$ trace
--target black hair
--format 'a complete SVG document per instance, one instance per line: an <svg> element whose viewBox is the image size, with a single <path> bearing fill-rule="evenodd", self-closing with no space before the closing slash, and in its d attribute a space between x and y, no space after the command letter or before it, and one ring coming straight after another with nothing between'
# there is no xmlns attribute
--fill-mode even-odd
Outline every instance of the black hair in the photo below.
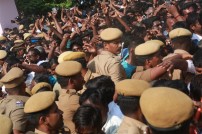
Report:
<svg viewBox="0 0 202 134"><path fill-rule="evenodd" d="M186 20L188 28L191 29L190 26L194 24L196 24L196 23L199 18L199 17L198 13L192 12L190 14L189 12L187 19Z"/></svg>
<svg viewBox="0 0 202 134"><path fill-rule="evenodd" d="M53 40L55 40L57 44L60 44L61 43L61 39L57 36L54 34L53 36Z"/></svg>
<svg viewBox="0 0 202 134"><path fill-rule="evenodd" d="M39 66L43 67L45 69L50 69L51 68L51 64L48 62L44 62L39 65Z"/></svg>
<svg viewBox="0 0 202 134"><path fill-rule="evenodd" d="M186 22L184 21L178 21L171 27L174 29L178 28L182 28L189 29L187 26Z"/></svg>
<svg viewBox="0 0 202 134"><path fill-rule="evenodd" d="M143 56L135 55L136 59L137 66L144 66L146 61L146 60L150 60L151 59L155 56L157 57L161 56L161 52L160 51L153 54Z"/></svg>
<svg viewBox="0 0 202 134"><path fill-rule="evenodd" d="M167 87L174 88L180 91L181 91L189 96L189 92L187 88L187 86L185 82L181 80L170 80L163 79L155 81L155 84L154 82L153 87Z"/></svg>
<svg viewBox="0 0 202 134"><path fill-rule="evenodd" d="M37 56L35 55L41 56L41 54L39 50L35 48L32 48L27 51L29 52L33 52L34 55Z"/></svg>
<svg viewBox="0 0 202 134"><path fill-rule="evenodd" d="M199 49L198 50L193 56L193 62L195 66L196 67L197 67L201 68L202 66L202 49L201 48Z"/></svg>
<svg viewBox="0 0 202 134"><path fill-rule="evenodd" d="M6 72L7 71L8 72L14 64L21 63L21 61L19 59L12 55L11 55L7 57L5 61L7 64Z"/></svg>
<svg viewBox="0 0 202 134"><path fill-rule="evenodd" d="M184 51L190 52L192 48L193 44L192 45L191 37L189 36L179 36L181 37L177 37L171 40L173 47L174 45L174 50L179 49L186 50Z"/></svg>
<svg viewBox="0 0 202 134"><path fill-rule="evenodd" d="M191 81L190 86L190 96L196 101L200 101L201 100L202 92L202 74L201 74L194 76Z"/></svg>
<svg viewBox="0 0 202 134"><path fill-rule="evenodd" d="M99 43L97 44L96 44L95 48L96 46L96 50L103 49L104 47L103 43Z"/></svg>
<svg viewBox="0 0 202 134"><path fill-rule="evenodd" d="M202 25L202 9L199 14L199 16L198 20L201 25Z"/></svg>
<svg viewBox="0 0 202 134"><path fill-rule="evenodd" d="M141 56L135 55L136 59L136 63L138 63L135 65L140 66L144 66L147 59L152 59L150 58L154 56L153 55Z"/></svg>
<svg viewBox="0 0 202 134"><path fill-rule="evenodd" d="M140 2L145 5L143 6L142 4L142 8L143 12L145 12L151 7L153 7L153 5L149 3L143 2Z"/></svg>
<svg viewBox="0 0 202 134"><path fill-rule="evenodd" d="M117 102L117 103L119 106L123 114L127 116L128 115L133 114L140 108L139 103L139 101L140 97L126 96L118 95Z"/></svg>
<svg viewBox="0 0 202 134"><path fill-rule="evenodd" d="M51 106L47 108L44 110L38 112L27 114L28 123L29 123L35 128L37 128L39 125L39 120L41 116L45 116L48 115L52 106L51 104Z"/></svg>
<svg viewBox="0 0 202 134"><path fill-rule="evenodd" d="M36 83L42 82L46 82L49 83L49 75L44 73L35 73L35 75L33 79Z"/></svg>
<svg viewBox="0 0 202 134"><path fill-rule="evenodd" d="M57 56L53 56L53 58L51 58L49 62L51 66L54 64L58 64L58 57Z"/></svg>
<svg viewBox="0 0 202 134"><path fill-rule="evenodd" d="M96 89L86 89L81 95L79 99L79 104L81 105L85 104L85 103L88 99L90 96L91 95L95 92ZM100 104L99 102L98 104ZM98 99L97 98L97 100L98 100ZM96 102L96 104L97 104L97 103Z"/></svg>
<svg viewBox="0 0 202 134"><path fill-rule="evenodd" d="M65 88L65 90L68 84L69 77L66 77L57 75L57 82L60 84L61 88Z"/></svg>
<svg viewBox="0 0 202 134"><path fill-rule="evenodd" d="M130 8L135 11L133 12L138 12L142 14L143 14L144 10L147 8L147 9L149 8L144 6L146 5L147 6L145 2L139 2L139 1L135 3L133 7L134 8Z"/></svg>
<svg viewBox="0 0 202 134"><path fill-rule="evenodd" d="M108 104L112 101L113 101L113 97L115 90L115 86L113 82L110 77L106 76L101 76L93 79L89 80L86 85L87 90L82 94L79 101L81 105L87 100L93 105L101 106L99 105L101 105L107 108L108 108Z"/></svg>
<svg viewBox="0 0 202 134"><path fill-rule="evenodd" d="M108 108L108 104L113 100L113 96L108 97L109 95L104 92L105 89L102 87L103 88L92 89L94 88L89 89L85 89L87 90L80 96L80 101L78 102L82 105L83 103L84 105L87 100L93 105L98 106L100 106L101 105L107 108Z"/></svg>
<svg viewBox="0 0 202 134"><path fill-rule="evenodd" d="M81 48L82 50L83 43L81 39L82 38L79 38L75 39L75 40L71 42L71 47L70 48L72 51L73 47L73 46L77 46Z"/></svg>
<svg viewBox="0 0 202 134"><path fill-rule="evenodd" d="M99 76L88 81L85 86L87 87L85 88L97 88L103 86L115 89L115 85L113 81L112 81L110 76L100 75L102 76Z"/></svg>
<svg viewBox="0 0 202 134"><path fill-rule="evenodd" d="M85 58L79 58L77 59L74 60L78 62L82 65L82 68L86 68L87 67L87 63Z"/></svg>
<svg viewBox="0 0 202 134"><path fill-rule="evenodd" d="M113 96L115 92L115 85L111 78L108 76L101 75L101 76L95 78L88 81L85 86L87 87L85 88L91 88L99 90L103 93L106 100L106 102L107 104L111 102L113 100Z"/></svg>
<svg viewBox="0 0 202 134"><path fill-rule="evenodd" d="M183 13L183 9L184 10L190 7L193 7L194 11L192 12L196 12L198 7L197 7L196 3L192 2L187 2L183 0L179 2L177 3L179 4L177 4L179 8L179 13L184 16L186 14Z"/></svg>
<svg viewBox="0 0 202 134"><path fill-rule="evenodd" d="M122 38L122 40L124 43L124 47L128 47L133 38L133 34L132 34L129 32L128 32L124 34Z"/></svg>
<svg viewBox="0 0 202 134"><path fill-rule="evenodd" d="M136 47L141 44L144 43L144 39L139 37L135 37L133 40L133 41L130 42L128 46L128 48L129 50Z"/></svg>
<svg viewBox="0 0 202 134"><path fill-rule="evenodd" d="M1 40L3 41L0 41L0 44L4 44L8 41L5 40Z"/></svg>
<svg viewBox="0 0 202 134"><path fill-rule="evenodd" d="M161 56L164 57L168 55L169 54L174 52L172 46L170 45L166 45L160 48Z"/></svg>
<svg viewBox="0 0 202 134"><path fill-rule="evenodd" d="M149 18L142 21L143 23L144 25L145 23L146 28L149 29L153 27L153 22L158 21L160 21L160 18L156 16L153 16Z"/></svg>
<svg viewBox="0 0 202 134"><path fill-rule="evenodd" d="M146 37L147 31L145 27L135 26L134 25L132 32L131 32L133 35L133 37L139 37L143 39L144 39L145 35Z"/></svg>
<svg viewBox="0 0 202 134"><path fill-rule="evenodd" d="M100 133L102 128L102 120L101 111L97 108L93 107L90 105L83 105L79 107L75 113L73 117L73 118L72 122L73 121L75 125L76 132L79 133L83 132L83 130L87 129L96 130L95 134L96 133Z"/></svg>

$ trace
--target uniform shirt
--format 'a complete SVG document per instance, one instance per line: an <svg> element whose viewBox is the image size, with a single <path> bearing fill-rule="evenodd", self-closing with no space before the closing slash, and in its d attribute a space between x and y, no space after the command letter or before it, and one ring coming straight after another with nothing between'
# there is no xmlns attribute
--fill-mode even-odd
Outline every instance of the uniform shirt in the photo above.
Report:
<svg viewBox="0 0 202 134"><path fill-rule="evenodd" d="M120 62L122 62L121 61L120 57L117 56L110 52L106 51L102 51L100 55L98 55L92 60L91 60L87 66L89 70L93 73L100 75L104 75L111 76L112 81L116 82L115 83L120 81L126 78L126 75L124 70Z"/></svg>
<svg viewBox="0 0 202 134"><path fill-rule="evenodd" d="M27 101L29 97L17 95L8 95L8 96L0 101L0 114L2 114L8 116L12 121L13 125L13 129L15 129L21 131L25 131L27 122L26 116L24 112L24 105L26 101Z"/></svg>
<svg viewBox="0 0 202 134"><path fill-rule="evenodd" d="M152 68L145 70L144 70L143 66L137 66L136 71L132 76L132 79L135 79L144 80L148 82L151 82L152 81L151 76L151 72Z"/></svg>
<svg viewBox="0 0 202 134"><path fill-rule="evenodd" d="M75 127L73 122L72 121L73 116L77 109L78 109L79 105L79 96L76 91L77 90L72 89L66 90L67 89L63 89L63 91L62 91L60 96L59 97L58 106L61 111L63 111L63 120L64 126L68 128L64 130L68 131L69 128L72 134L73 133L75 132Z"/></svg>
<svg viewBox="0 0 202 134"><path fill-rule="evenodd" d="M179 80L177 79L183 80L187 83L189 83L192 78L194 75L195 68L192 61L188 60L187 63L188 63L188 67L187 72L184 72L178 69L174 69L173 74L172 72L171 79L174 80ZM176 49L173 54L169 54L168 56L164 57L163 61L164 60L166 60L166 59L171 57L177 54L190 54L186 51L181 49ZM189 72L191 73L186 73Z"/></svg>
<svg viewBox="0 0 202 134"><path fill-rule="evenodd" d="M151 73L153 68L150 68L146 70L144 70L143 66L137 66L136 71L132 76L132 79L135 79L144 80L148 82L152 82L153 80L151 78ZM167 74L169 73L166 73L164 74L160 77L157 79L170 79L169 75Z"/></svg>
<svg viewBox="0 0 202 134"><path fill-rule="evenodd" d="M147 129L148 127L143 123L139 121L129 117L125 116L124 116L123 120L118 130L117 134L145 134L147 133Z"/></svg>

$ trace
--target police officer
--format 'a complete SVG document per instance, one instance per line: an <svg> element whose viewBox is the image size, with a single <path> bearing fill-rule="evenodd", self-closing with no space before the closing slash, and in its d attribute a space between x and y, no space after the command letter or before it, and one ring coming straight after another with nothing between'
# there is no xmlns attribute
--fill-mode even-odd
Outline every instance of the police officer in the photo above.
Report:
<svg viewBox="0 0 202 134"><path fill-rule="evenodd" d="M104 51L102 51L100 55L97 55L94 59L90 61L87 67L94 75L95 76L106 75L111 77L111 78L115 83L126 78L126 75L124 70L120 63L121 60L120 59L117 55L121 52L121 38L123 34L119 29L115 28L107 28L101 32L100 36L103 42L104 47Z"/></svg>
<svg viewBox="0 0 202 134"><path fill-rule="evenodd" d="M60 85L62 89L62 91L59 97L58 105L59 109L63 111L63 118L64 124L68 129L65 129L67 132L70 128L70 132L73 133L75 132L75 127L73 122L72 121L73 116L76 110L78 109L79 105L79 96L77 92L78 91L82 89L84 82L84 80L81 74L82 65L79 63L75 61L64 61L57 66L55 70L57 74L57 80Z"/></svg>
<svg viewBox="0 0 202 134"><path fill-rule="evenodd" d="M13 125L11 120L10 119L10 118L5 115L1 115L0 113L0 123L1 121L0 128L0 134L11 134L12 133L12 129Z"/></svg>
<svg viewBox="0 0 202 134"><path fill-rule="evenodd" d="M193 116L194 112L194 106L192 101L187 95L176 89L164 87L158 87L156 88L150 88L144 91L140 98L140 105L142 112L145 117L150 128L152 132L152 134L160 134L164 133L169 134L189 134L189 128L192 116Z"/></svg>
<svg viewBox="0 0 202 134"><path fill-rule="evenodd" d="M81 73L84 78L85 81L89 81L88 80L91 74L87 69L86 66L87 62L86 64L85 56L86 56L84 52L78 52L66 51L59 55L58 59L58 63L61 63L65 61L79 61L77 62L81 63L82 67ZM53 90L60 93L61 91L62 93L61 89L61 87L58 83L58 81L54 86Z"/></svg>
<svg viewBox="0 0 202 134"><path fill-rule="evenodd" d="M8 94L8 96L2 100L0 102L0 114L6 115L7 116L12 120L13 126L13 130L14 134L17 133L21 133L25 132L27 120L24 111L24 103L27 101L28 97L24 96L25 94L25 85L23 75L23 71L19 68L15 67L11 69L0 81L5 87L6 91Z"/></svg>
<svg viewBox="0 0 202 134"><path fill-rule="evenodd" d="M165 59L162 60L165 60L176 55L177 54L183 54L190 55L192 52L193 54L194 46L191 39L192 33L188 30L184 28L177 28L169 32L169 37L171 40L171 45L173 46L174 52L163 58ZM174 80L178 79L190 81L191 78L188 77L192 77L192 76L187 74L186 71L185 71L182 72L181 70L177 69L175 69L172 74L172 80ZM192 66L192 64L193 64L191 60L187 60L187 62L188 66ZM187 70L188 71L192 73L194 73L195 72L190 70L196 70L191 68ZM192 68L194 68L193 66Z"/></svg>
<svg viewBox="0 0 202 134"><path fill-rule="evenodd" d="M30 123L35 127L34 133L39 134L46 134L55 133L59 133L59 130L63 127L62 118L62 113L58 108L55 102L56 96L56 95L54 92L50 91L46 91L42 92L35 94L29 98L25 104L24 112L28 114ZM34 132L27 132L27 134L31 134Z"/></svg>
<svg viewBox="0 0 202 134"><path fill-rule="evenodd" d="M8 54L7 53L5 50L0 50L0 73L1 71L0 77L2 77L3 73L3 65Z"/></svg>
<svg viewBox="0 0 202 134"><path fill-rule="evenodd" d="M123 120L118 130L117 134L146 134L148 129L147 130L148 127L143 123L143 116L140 108L139 101L141 94L147 89L151 87L151 86L148 82L141 80L130 79L126 79L126 80L121 81L116 84L116 90L118 94L118 97L117 102L120 107L121 111L123 112L124 116Z"/></svg>
<svg viewBox="0 0 202 134"><path fill-rule="evenodd" d="M139 45L136 47L134 52L136 57L137 65L135 73L133 74L132 79L137 79L144 80L150 82L154 80L161 78L159 77L166 73L167 70L166 69L161 67L157 67L158 64L162 62L162 58L160 54L160 52L161 44L154 42L148 41L144 43Z"/></svg>

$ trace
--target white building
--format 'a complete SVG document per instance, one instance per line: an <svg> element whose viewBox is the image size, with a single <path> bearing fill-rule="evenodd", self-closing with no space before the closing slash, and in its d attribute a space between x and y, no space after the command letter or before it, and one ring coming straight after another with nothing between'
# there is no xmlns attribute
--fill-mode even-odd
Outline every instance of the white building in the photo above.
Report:
<svg viewBox="0 0 202 134"><path fill-rule="evenodd" d="M12 20L16 17L18 16L18 14L16 6L14 0L0 0L0 36L3 32L3 29L6 28L13 28L18 26L16 24L12 24L11 21Z"/></svg>

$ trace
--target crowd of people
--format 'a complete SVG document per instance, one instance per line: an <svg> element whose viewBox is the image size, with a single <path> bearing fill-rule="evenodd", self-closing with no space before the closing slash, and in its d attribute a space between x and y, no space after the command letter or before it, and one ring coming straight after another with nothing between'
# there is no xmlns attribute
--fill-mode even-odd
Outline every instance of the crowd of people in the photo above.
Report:
<svg viewBox="0 0 202 134"><path fill-rule="evenodd" d="M36 16L34 22L30 23L24 22L22 16L12 21L19 26L13 29L5 28L2 36L0 36L0 116L0 134L30 134L34 133L39 134L156 134L202 134L202 118L201 114L202 110L202 40L202 0L155 0L151 1L147 0L92 0L80 0L77 5L69 9L63 9L53 8L53 10L42 16Z"/></svg>

